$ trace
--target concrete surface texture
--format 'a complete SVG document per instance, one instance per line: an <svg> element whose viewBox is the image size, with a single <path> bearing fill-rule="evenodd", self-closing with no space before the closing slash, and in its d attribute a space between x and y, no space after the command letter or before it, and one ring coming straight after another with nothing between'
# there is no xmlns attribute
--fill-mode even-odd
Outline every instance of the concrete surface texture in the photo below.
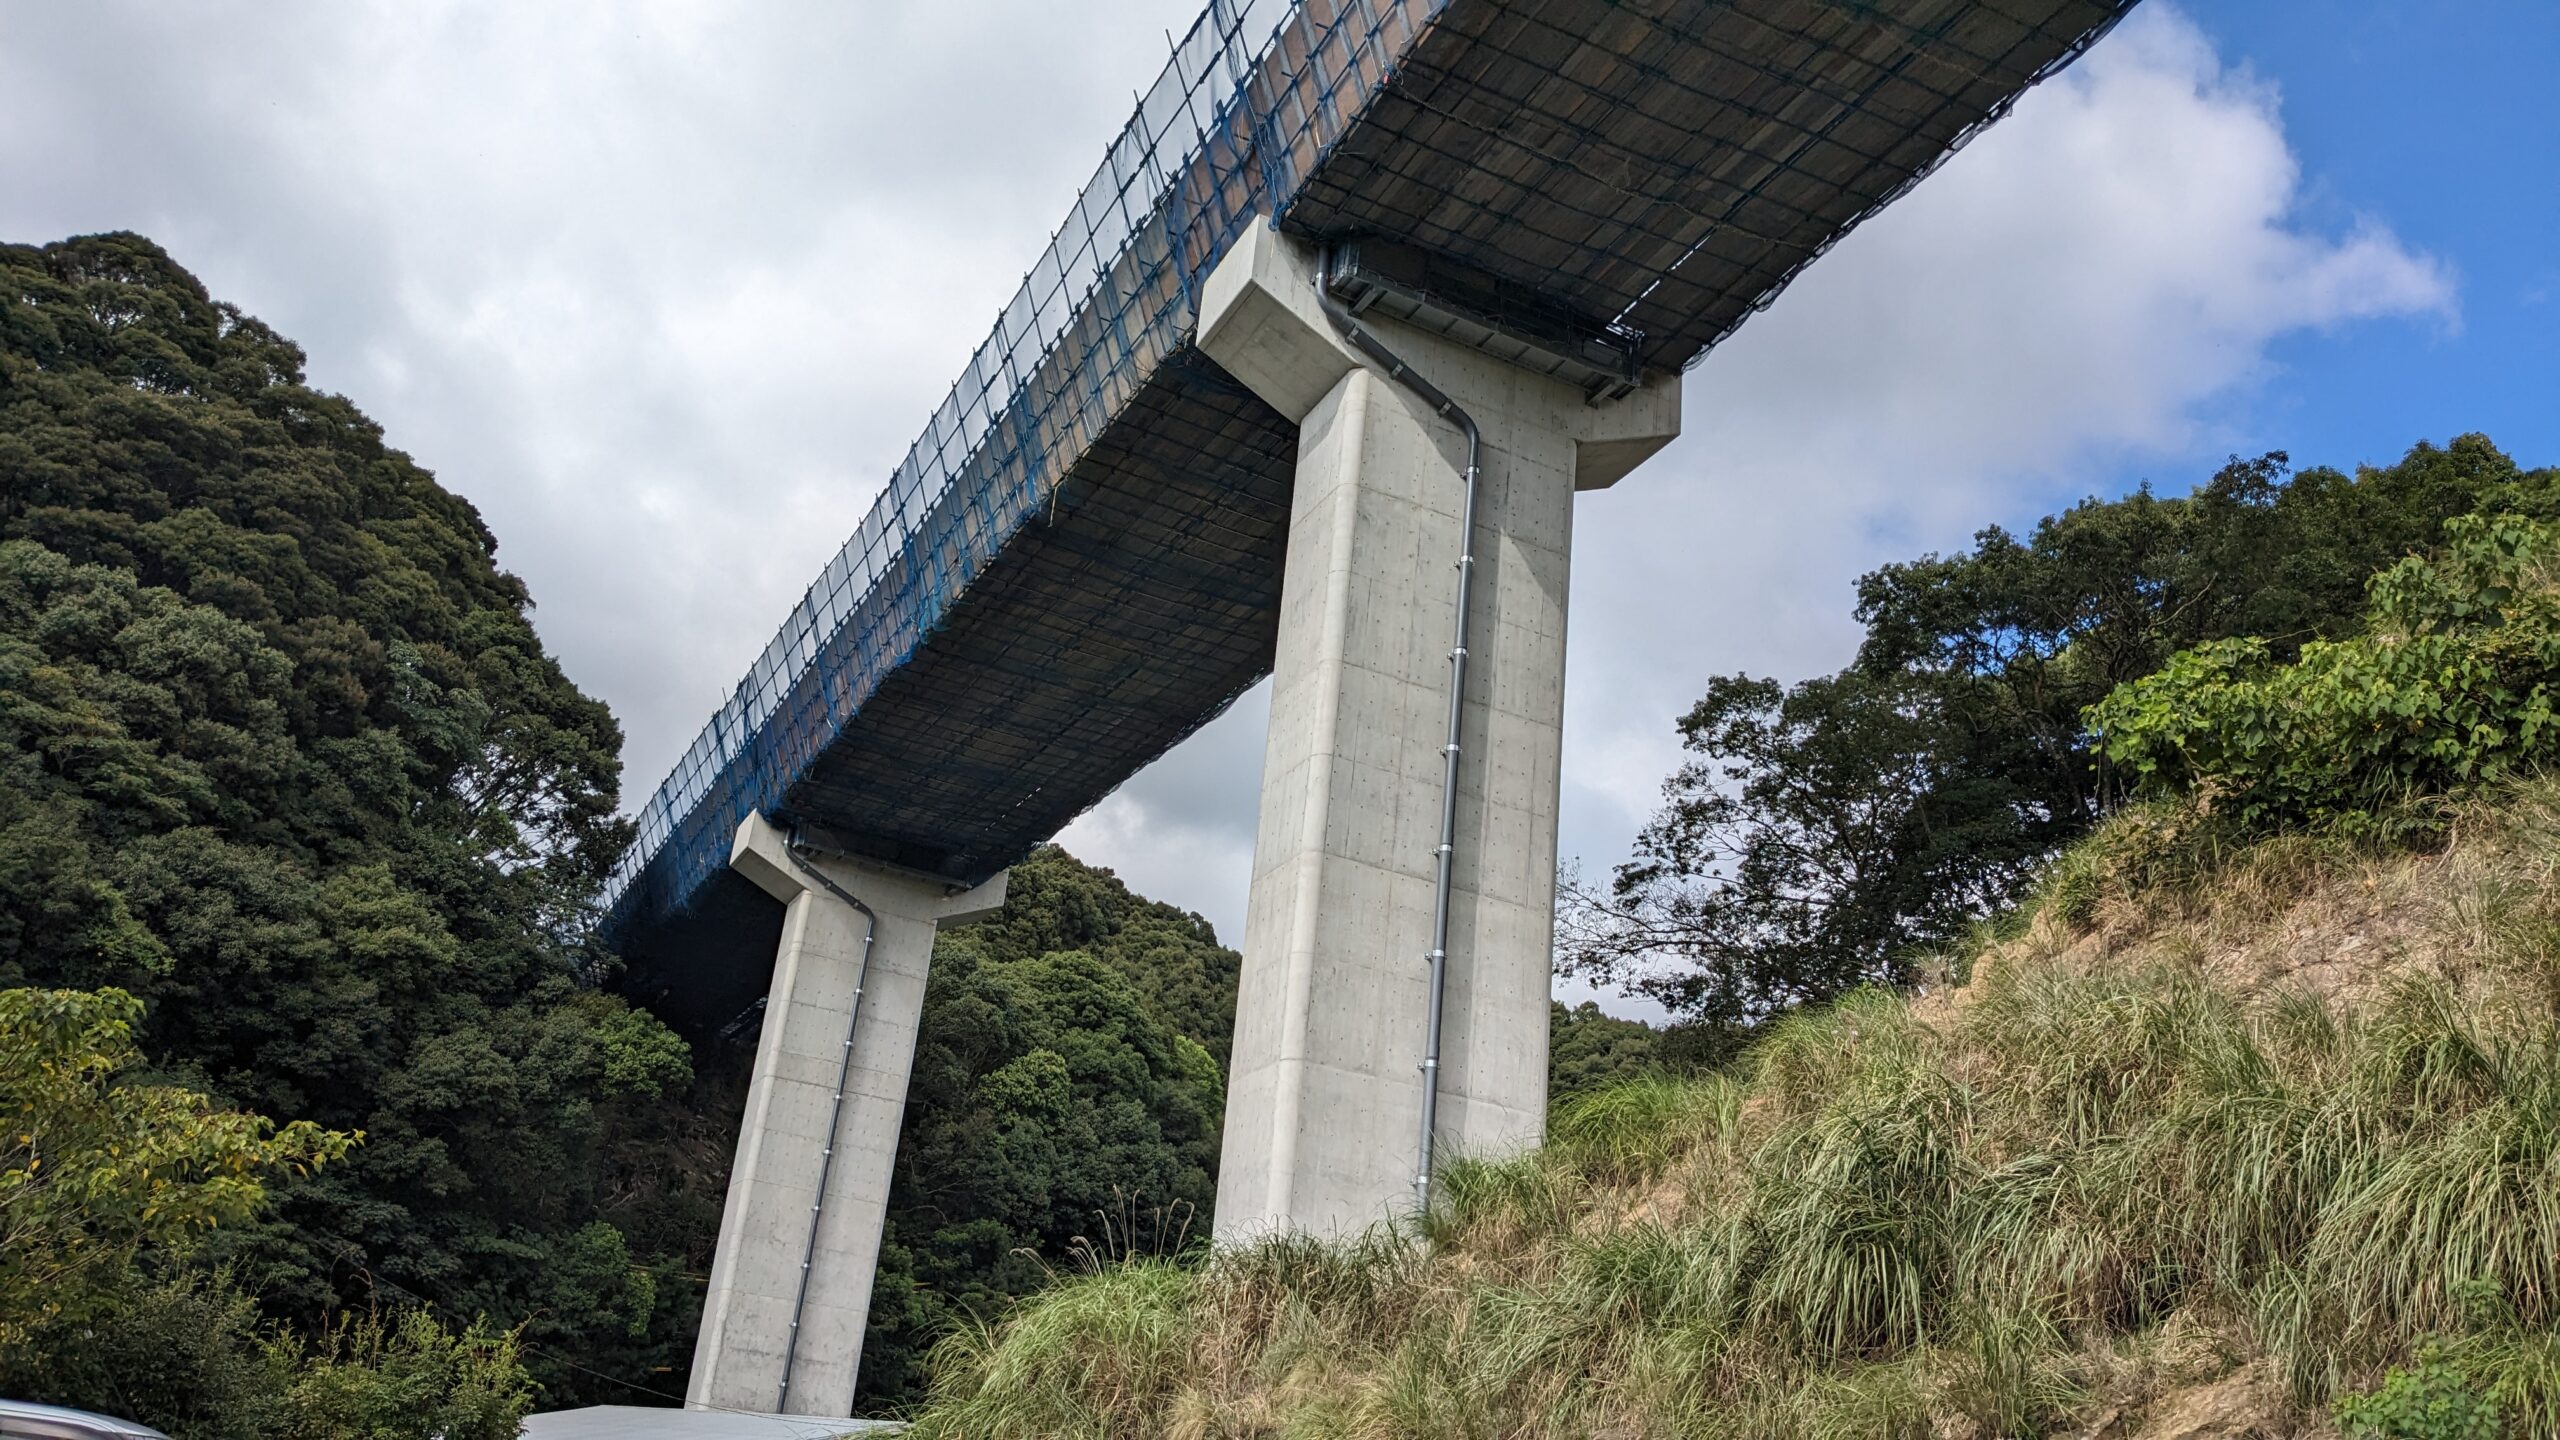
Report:
<svg viewBox="0 0 2560 1440"><path fill-rule="evenodd" d="M1201 300L1200 348L1301 427L1217 1205L1216 1234L1222 1243L1277 1228L1341 1234L1409 1209L1414 1201L1430 944L1465 457L1461 433L1345 345L1316 304L1314 251L1258 225L1213 272ZM1622 402L1591 407L1577 389L1406 326L1364 321L1406 362L1473 415L1483 436L1437 1148L1479 1154L1518 1150L1542 1139L1572 494L1613 483L1678 433L1678 376L1657 376Z"/></svg>
<svg viewBox="0 0 2560 1440"><path fill-rule="evenodd" d="M520 1433L528 1440L841 1440L845 1437L894 1435L908 1428L900 1422L843 1420L812 1417L619 1406L600 1406L527 1417Z"/></svg>
<svg viewBox="0 0 2560 1440"><path fill-rule="evenodd" d="M775 826L753 815L736 832L730 865L787 907L686 1398L693 1407L831 1417L849 1416L895 1151L936 928L983 918L1003 903L1004 876L955 894L944 883L837 857L796 853ZM838 889L871 907L877 922L843 900ZM799 1304L803 1264L808 1266L806 1300Z"/></svg>

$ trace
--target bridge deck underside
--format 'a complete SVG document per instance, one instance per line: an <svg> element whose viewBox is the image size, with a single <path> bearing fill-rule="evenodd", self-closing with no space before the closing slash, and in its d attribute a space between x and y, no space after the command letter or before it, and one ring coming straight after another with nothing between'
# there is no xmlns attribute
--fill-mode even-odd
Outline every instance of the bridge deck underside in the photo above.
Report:
<svg viewBox="0 0 2560 1440"><path fill-rule="evenodd" d="M1589 319L1639 332L1647 366L1681 367L1733 330L1848 229L1893 198L2044 74L2073 56L2120 15L2130 0L1914 0L1889 6L1822 0L1653 0L1468 0L1445 8L1282 211L1284 228L1313 237L1378 234L1455 259Z"/></svg>
<svg viewBox="0 0 2560 1440"><path fill-rule="evenodd" d="M1730 333L1824 251L2106 30L2127 0L1302 0L1231 93L1025 380L984 402L995 418L943 497L899 522L902 549L845 618L813 631L768 717L734 724L747 696L803 638L788 624L696 750L720 736L716 758L662 786L664 833L636 855L604 928L643 993L681 989L698 1015L753 998L771 954L772 905L724 875L728 832L749 812L824 826L869 857L968 882L1007 866L1225 706L1270 666L1295 430L1189 347L1192 298L1233 238L1263 213L1308 238L1372 237L1422 248L1538 311L1618 330L1656 370L1685 365Z"/></svg>
<svg viewBox="0 0 2560 1440"><path fill-rule="evenodd" d="M974 879L1013 861L1220 711L1271 668L1297 429L1197 352L1183 351L1157 367L1051 498L952 604L937 631L863 703L860 715L788 791L778 817L857 839L865 855L932 874ZM764 993L778 934L779 906L725 873L702 888L689 908L625 940L626 988L695 1023L720 1024Z"/></svg>

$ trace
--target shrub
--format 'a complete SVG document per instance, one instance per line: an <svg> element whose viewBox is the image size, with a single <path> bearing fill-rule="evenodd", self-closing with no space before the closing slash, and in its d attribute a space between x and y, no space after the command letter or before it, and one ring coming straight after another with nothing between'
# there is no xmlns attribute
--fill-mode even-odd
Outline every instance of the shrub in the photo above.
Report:
<svg viewBox="0 0 2560 1440"><path fill-rule="evenodd" d="M143 1008L133 996L113 988L99 991L0 989L0 1356L52 1321L75 1321L124 1295L134 1258L147 1247L182 1250L218 1224L244 1222L264 1206L268 1178L300 1173L343 1157L357 1138L296 1121L280 1127L262 1116L219 1108L208 1096L176 1086L134 1083L128 1074L143 1063L131 1034Z"/></svg>
<svg viewBox="0 0 2560 1440"><path fill-rule="evenodd" d="M2434 1349L2422 1353L2416 1366L2391 1371L2384 1383L2372 1392L2342 1397L2335 1408L2338 1421L2352 1440L2498 1440L2505 1432L2498 1405L2477 1393L2466 1376Z"/></svg>
<svg viewBox="0 0 2560 1440"><path fill-rule="evenodd" d="M534 1395L515 1337L477 1322L455 1335L421 1309L343 1321L316 1347L284 1334L269 1343L267 1353L286 1416L273 1432L277 1440L514 1440Z"/></svg>
<svg viewBox="0 0 2560 1440"><path fill-rule="evenodd" d="M83 1320L58 1319L0 1362L0 1390L131 1418L189 1440L266 1440L280 1418L280 1399L264 1345L266 1326L253 1299L220 1273L182 1275L136 1286Z"/></svg>
<svg viewBox="0 0 2560 1440"><path fill-rule="evenodd" d="M2553 757L2560 733L2552 724L2560 679L2560 528L2509 516L2469 516L2447 522L2444 548L2436 557L2407 559L2372 578L2366 631L2350 640L2306 643L2293 664L2274 664L2266 641L2252 637L2212 642L2181 653L2159 672L2121 686L2086 712L2104 756L2152 792L2199 793L2254 831L2287 822L2372 814L2407 797L2516 773Z"/></svg>
<svg viewBox="0 0 2560 1440"><path fill-rule="evenodd" d="M0 1361L0 1392L129 1417L189 1440L512 1440L534 1396L516 1336L476 1323L455 1334L422 1309L343 1319L315 1344L262 1319L255 1301L224 1271L140 1280L83 1320L58 1318Z"/></svg>

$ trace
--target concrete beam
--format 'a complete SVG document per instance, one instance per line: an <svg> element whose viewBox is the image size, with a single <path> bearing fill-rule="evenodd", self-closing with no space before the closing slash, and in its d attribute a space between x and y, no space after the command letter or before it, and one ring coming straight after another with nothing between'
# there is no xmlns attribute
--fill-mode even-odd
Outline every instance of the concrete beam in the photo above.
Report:
<svg viewBox="0 0 2560 1440"><path fill-rule="evenodd" d="M1301 427L1216 1219L1221 1242L1281 1228L1341 1234L1410 1208L1421 1104L1423 1043L1462 494L1460 433L1343 343L1316 304L1314 251L1260 225L1233 248L1204 287L1198 341L1205 352ZM1439 1116L1440 1147L1482 1154L1517 1150L1542 1139L1572 494L1615 481L1678 433L1678 377L1656 377L1628 399L1594 407L1576 388L1419 330L1378 319L1369 328L1475 418L1484 441L1466 694Z"/></svg>
<svg viewBox="0 0 2560 1440"><path fill-rule="evenodd" d="M1005 875L969 889L838 855L795 855L786 836L761 816L750 816L734 835L731 867L787 906L698 1339L687 1404L707 1408L839 1417L850 1415L889 1185L935 934L939 927L987 918L1004 903ZM866 917L845 895L871 908Z"/></svg>
<svg viewBox="0 0 2560 1440"><path fill-rule="evenodd" d="M1350 373L1365 363L1326 321L1315 295L1316 256L1313 249L1258 224L1239 240L1202 286L1198 346L1281 414L1300 422ZM1651 374L1635 393L1609 404L1589 404L1575 387L1519 371L1451 341L1377 317L1362 322L1383 335L1393 331L1398 353L1465 404L1465 399L1436 378L1440 370L1421 366L1421 354L1448 355L1456 363L1493 368L1535 383L1536 420L1573 443L1575 490L1609 488L1681 433L1680 376Z"/></svg>

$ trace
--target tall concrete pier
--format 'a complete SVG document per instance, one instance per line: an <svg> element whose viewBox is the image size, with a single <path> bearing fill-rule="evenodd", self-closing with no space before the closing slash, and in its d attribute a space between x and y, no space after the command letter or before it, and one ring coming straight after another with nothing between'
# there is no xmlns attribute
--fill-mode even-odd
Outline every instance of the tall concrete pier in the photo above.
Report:
<svg viewBox="0 0 2560 1440"><path fill-rule="evenodd" d="M693 1407L840 1417L850 1415L891 1176L935 934L940 926L985 918L1004 900L1004 875L967 889L794 845L762 816L750 816L735 833L731 867L787 907L698 1338L687 1401Z"/></svg>
<svg viewBox="0 0 2560 1440"><path fill-rule="evenodd" d="M1316 250L1257 226L1225 257L1202 293L1199 347L1301 428L1215 1222L1222 1241L1280 1228L1339 1234L1410 1209L1416 1194L1426 1029L1458 561L1470 552L1474 569L1459 770L1436 1135L1439 1147L1477 1153L1520 1150L1543 1137L1569 556L1574 492L1611 485L1679 432L1678 377L1657 377L1613 402L1590 403L1583 388L1390 320L1363 320L1396 355L1474 418L1483 438L1476 533L1462 537L1464 442L1450 420L1349 345L1318 302Z"/></svg>

